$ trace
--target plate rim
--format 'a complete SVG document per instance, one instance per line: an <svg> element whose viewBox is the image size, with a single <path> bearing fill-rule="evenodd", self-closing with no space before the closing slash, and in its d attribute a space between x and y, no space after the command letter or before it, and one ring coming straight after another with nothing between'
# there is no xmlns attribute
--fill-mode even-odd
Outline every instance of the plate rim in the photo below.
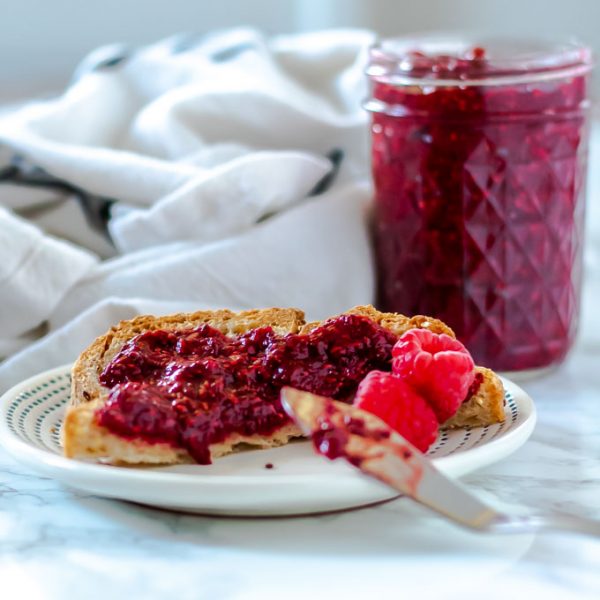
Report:
<svg viewBox="0 0 600 600"><path fill-rule="evenodd" d="M161 465L147 467L131 466L117 466L68 458L50 451L38 448L20 438L9 429L6 417L8 403L25 389L39 385L39 381L69 374L73 363L68 363L28 378L13 386L0 397L0 445L18 462L29 465L36 472L54 473L57 469L66 474L83 478L92 478L99 483L103 480L113 482L124 479L131 483L133 479L140 483L193 483L202 485L231 487L267 481L254 475L243 475L231 474L206 477L199 473L186 473L160 472ZM492 463L486 461L488 456L498 454L498 448L502 448L500 460L520 447L530 437L537 420L537 412L532 399L522 388L507 378L500 376L506 390L519 397L519 407L526 414L523 421L500 437L480 446L456 452L446 456L432 458L434 465L444 471L448 468L458 470L464 462L485 462L473 470ZM312 474L278 474L277 481L282 484L300 484L331 477L326 472ZM352 478L339 478L338 483L349 483Z"/></svg>

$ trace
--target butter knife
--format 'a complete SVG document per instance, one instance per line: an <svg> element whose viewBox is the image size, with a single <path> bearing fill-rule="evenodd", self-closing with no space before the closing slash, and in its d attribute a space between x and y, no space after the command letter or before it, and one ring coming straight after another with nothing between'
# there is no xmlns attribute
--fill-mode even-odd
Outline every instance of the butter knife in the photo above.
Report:
<svg viewBox="0 0 600 600"><path fill-rule="evenodd" d="M574 515L559 513L551 513L543 515L510 515L489 506L461 485L442 474L425 455L376 416L351 405L287 387L281 393L282 404L287 413L307 436L311 437L316 452L331 459L342 458L365 474L375 478L432 510L458 524L477 531L519 533L524 533L547 530L563 530L600 537L600 522Z"/></svg>

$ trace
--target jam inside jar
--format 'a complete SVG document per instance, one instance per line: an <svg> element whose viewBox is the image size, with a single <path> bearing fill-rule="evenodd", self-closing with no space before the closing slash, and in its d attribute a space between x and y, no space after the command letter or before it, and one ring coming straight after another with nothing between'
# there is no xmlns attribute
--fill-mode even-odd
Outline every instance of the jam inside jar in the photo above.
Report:
<svg viewBox="0 0 600 600"><path fill-rule="evenodd" d="M588 94L591 57L587 48L571 43L561 45L513 40L494 40L472 44L460 39L387 40L372 48L367 72L371 93L364 106L371 113L372 167L375 191L374 234L378 274L378 308L410 314L425 314L442 319L452 327L479 364L503 371L535 370L560 363L567 354L576 333L579 309L589 106Z"/></svg>

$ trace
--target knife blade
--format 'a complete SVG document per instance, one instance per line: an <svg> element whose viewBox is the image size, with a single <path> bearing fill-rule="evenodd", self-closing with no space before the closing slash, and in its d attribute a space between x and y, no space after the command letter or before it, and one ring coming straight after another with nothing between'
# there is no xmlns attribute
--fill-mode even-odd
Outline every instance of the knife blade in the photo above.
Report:
<svg viewBox="0 0 600 600"><path fill-rule="evenodd" d="M375 478L401 493L466 527L481 529L496 521L501 515L458 484L441 473L426 456L399 434L376 416L351 405L284 386L281 392L282 404L287 413L306 435L311 437L316 452L331 459L341 458L367 475Z"/></svg>

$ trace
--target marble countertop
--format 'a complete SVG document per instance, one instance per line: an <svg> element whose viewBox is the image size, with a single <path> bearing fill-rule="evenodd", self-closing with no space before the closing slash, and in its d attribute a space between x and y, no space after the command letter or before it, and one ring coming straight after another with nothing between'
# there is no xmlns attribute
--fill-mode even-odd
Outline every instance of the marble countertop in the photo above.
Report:
<svg viewBox="0 0 600 600"><path fill-rule="evenodd" d="M0 451L0 587L2 598L65 599L75 593L86 600L116 598L173 599L334 598L399 597L418 592L420 597L504 599L515 592L549 599L600 597L600 541L568 534L505 536L480 535L461 530L403 499L366 509L317 517L285 519L235 519L188 516L151 509L70 491L53 481L34 475ZM545 510L560 509L600 519L600 347L591 335L583 337L566 365L548 377L522 384L536 401L540 419L531 440L508 459L464 478L464 484L481 494L496 498L504 504Z"/></svg>

